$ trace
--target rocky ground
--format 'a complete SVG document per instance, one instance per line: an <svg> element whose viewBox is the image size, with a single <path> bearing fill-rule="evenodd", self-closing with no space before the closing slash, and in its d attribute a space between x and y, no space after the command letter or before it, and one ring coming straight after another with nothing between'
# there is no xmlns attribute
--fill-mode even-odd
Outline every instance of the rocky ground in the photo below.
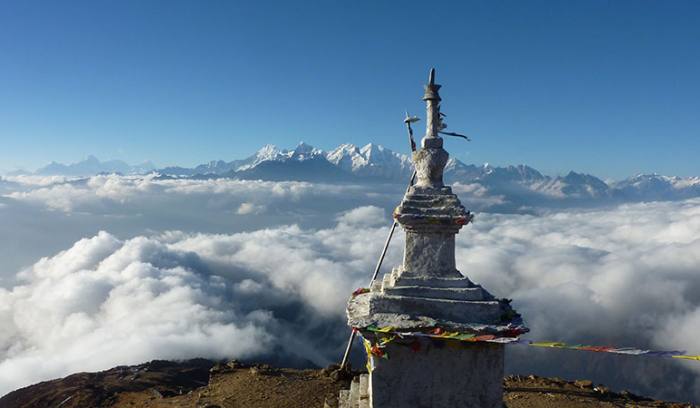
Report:
<svg viewBox="0 0 700 408"><path fill-rule="evenodd" d="M285 408L334 407L335 399L340 389L349 387L349 377L341 378L330 368L322 370L298 370L272 367L265 365L248 365L234 361L220 363L200 359L181 362L156 361L136 366L122 366L98 373L79 373L60 379L44 382L15 391L0 398L0 408L49 407L53 408L116 407L269 408ZM689 404L663 402L640 397L627 392L613 392L602 386L583 380L572 382L556 379L531 376L509 376L504 379L505 389L504 405L509 408L550 407L567 408L572 407L693 407Z"/></svg>

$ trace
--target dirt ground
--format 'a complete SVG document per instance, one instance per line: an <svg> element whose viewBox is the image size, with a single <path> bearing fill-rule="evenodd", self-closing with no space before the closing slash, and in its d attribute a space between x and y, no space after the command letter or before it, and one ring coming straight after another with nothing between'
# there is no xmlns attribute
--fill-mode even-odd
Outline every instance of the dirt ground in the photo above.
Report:
<svg viewBox="0 0 700 408"><path fill-rule="evenodd" d="M298 370L272 367L265 365L247 365L235 361L220 363L200 359L181 362L156 361L136 366L122 366L98 373L79 373L60 379L44 382L12 392L0 399L0 408L30 408L139 407L157 408L172 407L213 408L289 408L334 407L338 390L349 387L349 378L338 379L331 369L317 370ZM693 407L689 404L655 401L624 392L616 393L585 380L572 382L556 379L531 376L509 376L504 379L505 392L504 406L508 408L554 407L561 408L596 407Z"/></svg>

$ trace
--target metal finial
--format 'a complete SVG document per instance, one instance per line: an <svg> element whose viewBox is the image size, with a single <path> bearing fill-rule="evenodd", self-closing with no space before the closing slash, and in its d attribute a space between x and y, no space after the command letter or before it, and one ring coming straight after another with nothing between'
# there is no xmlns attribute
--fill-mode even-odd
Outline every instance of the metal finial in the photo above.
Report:
<svg viewBox="0 0 700 408"><path fill-rule="evenodd" d="M404 120L405 121L403 122L408 124L420 121L420 119L416 116L411 116L406 110L406 115Z"/></svg>
<svg viewBox="0 0 700 408"><path fill-rule="evenodd" d="M429 75L429 85L434 85L435 81L435 68L431 68Z"/></svg>

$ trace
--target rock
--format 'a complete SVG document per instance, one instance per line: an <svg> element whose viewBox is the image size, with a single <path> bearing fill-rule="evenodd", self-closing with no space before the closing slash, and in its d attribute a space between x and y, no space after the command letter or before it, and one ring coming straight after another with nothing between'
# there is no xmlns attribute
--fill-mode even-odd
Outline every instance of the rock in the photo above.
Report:
<svg viewBox="0 0 700 408"><path fill-rule="evenodd" d="M339 369L340 368L338 364L331 364L321 370L321 374L325 376L330 376L332 372L333 372Z"/></svg>
<svg viewBox="0 0 700 408"><path fill-rule="evenodd" d="M604 386L600 385L599 385L595 387L594 390L602 395L607 395L610 393L610 389Z"/></svg>
<svg viewBox="0 0 700 408"><path fill-rule="evenodd" d="M576 380L574 383L575 386L582 389L587 388L589 389L593 387L593 385L592 381L588 380Z"/></svg>
<svg viewBox="0 0 700 408"><path fill-rule="evenodd" d="M324 403L323 408L338 408L338 398L334 396L327 396L324 401Z"/></svg>
<svg viewBox="0 0 700 408"><path fill-rule="evenodd" d="M352 379L353 375L349 364L344 369L340 369L338 365L333 364L328 366L325 370L332 370L326 375L336 382L343 381L348 381Z"/></svg>

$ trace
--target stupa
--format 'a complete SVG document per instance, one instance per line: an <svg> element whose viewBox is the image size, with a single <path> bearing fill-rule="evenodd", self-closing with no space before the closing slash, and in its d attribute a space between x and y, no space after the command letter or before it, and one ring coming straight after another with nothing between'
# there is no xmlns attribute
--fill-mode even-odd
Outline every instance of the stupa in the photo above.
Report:
<svg viewBox="0 0 700 408"><path fill-rule="evenodd" d="M473 217L443 180L443 172L449 157L440 134L444 127L440 110L440 85L435 83L435 69L430 74L423 98L427 106L427 129L419 150L413 153L416 180L392 215L406 233L403 263L372 283L370 288L356 292L347 305L348 324L361 334L367 351L369 376L354 385L354 392L341 394L340 406L354 407L350 403L377 408L502 407L504 362L504 344L527 330L507 299L498 299L457 270L455 259L455 237L461 228L471 222Z"/></svg>

